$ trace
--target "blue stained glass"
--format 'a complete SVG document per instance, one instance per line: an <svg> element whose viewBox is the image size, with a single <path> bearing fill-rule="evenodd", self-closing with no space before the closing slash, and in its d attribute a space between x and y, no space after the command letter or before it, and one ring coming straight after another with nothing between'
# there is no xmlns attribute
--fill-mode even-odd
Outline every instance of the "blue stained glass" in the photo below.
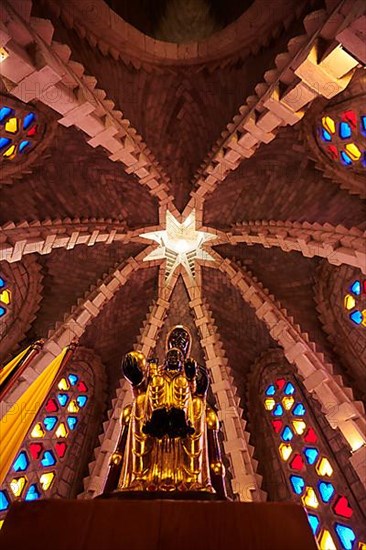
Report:
<svg viewBox="0 0 366 550"><path fill-rule="evenodd" d="M20 143L19 148L19 152L23 152L23 150L31 143L27 140L24 140Z"/></svg>
<svg viewBox="0 0 366 550"><path fill-rule="evenodd" d="M80 408L84 407L86 403L88 398L86 396L82 395L79 395L76 400Z"/></svg>
<svg viewBox="0 0 366 550"><path fill-rule="evenodd" d="M300 495L301 495L303 491L305 486L305 482L303 478L299 476L291 475L290 478L290 482L292 486L292 488L295 494Z"/></svg>
<svg viewBox="0 0 366 550"><path fill-rule="evenodd" d="M330 142L332 140L331 136L328 131L326 131L323 127L321 130L321 136L323 140L323 141Z"/></svg>
<svg viewBox="0 0 366 550"><path fill-rule="evenodd" d="M335 530L338 537L344 550L352 550L353 546L353 542L355 541L356 537L356 536L354 532L350 527L340 524L336 523L335 526Z"/></svg>
<svg viewBox="0 0 366 550"><path fill-rule="evenodd" d="M361 161L363 166L366 167L366 152L365 150L362 156L362 161Z"/></svg>
<svg viewBox="0 0 366 550"><path fill-rule="evenodd" d="M76 427L78 420L76 417L72 417L70 416L68 417L67 418L67 423L70 429L72 430Z"/></svg>
<svg viewBox="0 0 366 550"><path fill-rule="evenodd" d="M265 392L265 395L269 396L273 396L275 394L276 390L275 386L273 384L269 386L268 386Z"/></svg>
<svg viewBox="0 0 366 550"><path fill-rule="evenodd" d="M78 376L74 374L69 374L68 376L69 382L70 380L71 385L75 385L76 384L78 380Z"/></svg>
<svg viewBox="0 0 366 550"><path fill-rule="evenodd" d="M281 416L283 413L283 409L281 405L279 404L278 403L274 409L273 408L272 414L275 416Z"/></svg>
<svg viewBox="0 0 366 550"><path fill-rule="evenodd" d="M350 157L344 152L346 151L341 151L340 154L342 163L347 166L348 166L352 165L352 161Z"/></svg>
<svg viewBox="0 0 366 550"><path fill-rule="evenodd" d="M312 530L314 536L316 536L320 522L318 517L317 516L312 514L308 514L308 520Z"/></svg>
<svg viewBox="0 0 366 550"><path fill-rule="evenodd" d="M31 501L36 500L40 498L40 493L37 488L36 484L34 484L30 486L25 496L25 501Z"/></svg>
<svg viewBox="0 0 366 550"><path fill-rule="evenodd" d="M295 391L295 389L292 383L288 382L285 387L284 390L285 395L292 395Z"/></svg>
<svg viewBox="0 0 366 550"><path fill-rule="evenodd" d="M0 279L0 288L3 288L5 285L6 284L3 278L1 276Z"/></svg>
<svg viewBox="0 0 366 550"><path fill-rule="evenodd" d="M11 143L11 139L3 137L0 137L0 150L4 148Z"/></svg>
<svg viewBox="0 0 366 550"><path fill-rule="evenodd" d="M293 437L293 433L289 427L287 426L286 426L283 431L281 436L284 442L285 441L291 441Z"/></svg>
<svg viewBox="0 0 366 550"><path fill-rule="evenodd" d="M356 324L359 325L361 324L363 320L363 316L361 312L358 310L356 310L349 315L350 319Z"/></svg>
<svg viewBox="0 0 366 550"><path fill-rule="evenodd" d="M12 113L13 112L11 108L5 106L0 109L0 123L3 123Z"/></svg>
<svg viewBox="0 0 366 550"><path fill-rule="evenodd" d="M358 280L357 280L353 282L353 283L350 287L350 291L357 296L361 294L361 282Z"/></svg>
<svg viewBox="0 0 366 550"><path fill-rule="evenodd" d="M33 113L29 113L24 117L23 128L25 130L29 128L29 127L35 119L35 114Z"/></svg>
<svg viewBox="0 0 366 550"><path fill-rule="evenodd" d="M0 317L4 316L6 312L6 308L5 310L4 308L0 306Z"/></svg>
<svg viewBox="0 0 366 550"><path fill-rule="evenodd" d="M10 504L10 502L7 497L5 492L4 491L0 491L0 512L3 511L7 510Z"/></svg>
<svg viewBox="0 0 366 550"><path fill-rule="evenodd" d="M351 137L352 133L352 131L350 125L346 122L341 122L339 125L339 134L342 139L347 139Z"/></svg>
<svg viewBox="0 0 366 550"><path fill-rule="evenodd" d="M26 470L29 464L29 462L26 454L23 450L18 456L13 465L13 470L16 472L22 472Z"/></svg>
<svg viewBox="0 0 366 550"><path fill-rule="evenodd" d="M55 426L57 422L57 417L53 416L46 416L43 421L45 428L47 431L51 431Z"/></svg>
<svg viewBox="0 0 366 550"><path fill-rule="evenodd" d="M361 116L361 131L365 136L366 134L366 116Z"/></svg>
<svg viewBox="0 0 366 550"><path fill-rule="evenodd" d="M57 396L57 398L61 406L65 406L69 398L67 394L61 393L60 392Z"/></svg>
<svg viewBox="0 0 366 550"><path fill-rule="evenodd" d="M41 463L43 467L47 467L52 466L56 464L56 460L52 452L50 451L45 451L43 457L41 461Z"/></svg>
<svg viewBox="0 0 366 550"><path fill-rule="evenodd" d="M334 494L334 487L331 482L326 482L320 481L322 482L318 482L318 488L321 498L324 503L328 503L331 499Z"/></svg>
<svg viewBox="0 0 366 550"><path fill-rule="evenodd" d="M314 464L319 454L318 450L315 448L310 447L306 447L304 450L304 454L307 462L311 465Z"/></svg>
<svg viewBox="0 0 366 550"><path fill-rule="evenodd" d="M306 412L306 410L303 404L301 403L297 403L293 409L292 414L296 416L304 416Z"/></svg>

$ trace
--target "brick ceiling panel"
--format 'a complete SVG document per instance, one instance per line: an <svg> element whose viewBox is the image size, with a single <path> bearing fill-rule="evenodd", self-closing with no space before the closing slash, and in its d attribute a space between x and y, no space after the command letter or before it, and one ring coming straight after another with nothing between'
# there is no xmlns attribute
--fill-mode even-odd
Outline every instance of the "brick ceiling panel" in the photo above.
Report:
<svg viewBox="0 0 366 550"><path fill-rule="evenodd" d="M221 340L238 388L238 393L241 399L245 399L244 390L244 380L259 355L271 347L277 347L263 322L259 321L256 317L253 309L244 302L238 290L229 283L227 277L219 271L209 268L202 268L203 294L213 315Z"/></svg>
<svg viewBox="0 0 366 550"><path fill-rule="evenodd" d="M72 59L83 64L87 73L96 77L98 87L106 91L108 96L122 112L141 136L165 171L171 181L176 205L179 210L183 210L192 188L191 181L200 164L247 97L254 93L254 88L263 76L263 67L271 65L277 53L283 51L289 36L279 37L272 47L261 50L256 56L244 61L232 60L213 70L206 68L172 66L146 69L142 67L136 68L112 57L103 55L98 48L93 48L73 30L68 30L54 18L53 23L56 29L55 39L68 44L73 52Z"/></svg>
<svg viewBox="0 0 366 550"><path fill-rule="evenodd" d="M200 336L194 322L194 317L189 305L189 297L182 278L180 276L173 291L167 316L158 338L156 349L156 354L160 362L164 359L166 338L169 332L176 324L184 325L190 332L192 339L191 355L198 363L203 365L205 361L204 357L204 353L200 343Z"/></svg>
<svg viewBox="0 0 366 550"><path fill-rule="evenodd" d="M112 162L101 149L94 149L86 143L86 135L74 129L67 129L59 127L56 136L47 151L47 157L42 165L35 168L32 174L26 176L12 185L1 187L1 203L7 206L0 209L0 224L8 222L10 213L12 222L26 220L66 217L110 218L127 221L129 227L158 223L157 203L139 183L135 177L125 173L121 164Z"/></svg>
<svg viewBox="0 0 366 550"><path fill-rule="evenodd" d="M277 248L265 249L259 245L250 246L239 245L235 247L219 246L217 251L225 257L234 258L245 267L270 291L293 318L294 322L300 325L302 332L308 333L311 341L316 343L319 351L323 352L328 358L336 362L335 358L318 317L315 307L314 288L317 278L317 268L320 262L318 258L306 258L298 252L287 253Z"/></svg>
<svg viewBox="0 0 366 550"><path fill-rule="evenodd" d="M122 376L120 366L123 355L132 350L137 341L143 323L149 311L149 307L157 297L157 287L158 269L154 267L138 270L119 291L87 329L80 341L80 345L94 349L101 359L107 371L109 388L111 397L118 381Z"/></svg>
<svg viewBox="0 0 366 550"><path fill-rule="evenodd" d="M72 306L76 304L78 299L83 297L84 293L116 264L139 252L142 247L135 244L123 245L116 243L106 246L100 243L90 247L82 245L71 250L54 250L51 255L40 257L40 262L43 267L44 278L43 282L44 286L43 298L37 318L32 327L30 338L46 337L49 330L53 329L56 321L62 321L65 313L69 312Z"/></svg>
<svg viewBox="0 0 366 550"><path fill-rule="evenodd" d="M241 165L227 177L224 184L219 186L207 199L204 210L204 223L217 227L226 227L237 222L253 220L281 220L317 222L322 224L327 222L335 225L342 224L348 227L357 226L365 226L365 203L358 198L339 188L330 180L323 177L322 173L314 168L314 163L308 159L297 130L293 128L286 128L281 130L275 140L266 145L262 144L253 158L243 161Z"/></svg>

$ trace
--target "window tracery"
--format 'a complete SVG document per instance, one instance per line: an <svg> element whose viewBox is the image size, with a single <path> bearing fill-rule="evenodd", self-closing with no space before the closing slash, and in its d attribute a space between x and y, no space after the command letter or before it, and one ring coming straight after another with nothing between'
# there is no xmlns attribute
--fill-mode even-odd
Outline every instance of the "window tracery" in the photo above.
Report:
<svg viewBox="0 0 366 550"><path fill-rule="evenodd" d="M40 499L53 497L59 493L58 485L61 480L65 481L65 471L68 470L67 481L71 483L71 464L77 448L76 443L77 436L79 431L82 438L84 434L86 420L93 392L93 373L88 369L80 369L70 365L58 377L45 401L42 405L12 465L0 490L0 521L3 520L12 502L19 500L32 501ZM61 494L66 497L71 494Z"/></svg>
<svg viewBox="0 0 366 550"><path fill-rule="evenodd" d="M8 283L4 277L0 275L0 318L3 318L8 312L9 307L11 304L12 298L11 291L8 287Z"/></svg>
<svg viewBox="0 0 366 550"><path fill-rule="evenodd" d="M347 313L349 318L355 326L359 326L366 327L366 279L354 279L348 287L347 292L344 297L344 307Z"/></svg>
<svg viewBox="0 0 366 550"><path fill-rule="evenodd" d="M364 548L360 538L365 539L366 533L360 533L360 527L363 523L362 514L351 490L339 467L337 459L327 444L322 431L316 419L310 403L295 376L289 371L284 372L276 368L267 368L261 380L260 391L265 424L270 434L267 441L274 445L282 473L280 477L286 485L291 499L296 501L305 508L311 528L321 550L357 550Z"/></svg>
<svg viewBox="0 0 366 550"><path fill-rule="evenodd" d="M8 162L17 159L21 159L21 157L27 155L30 150L33 149L40 137L40 124L36 113L31 109L13 107L3 102L0 106L0 154L1 162Z"/></svg>
<svg viewBox="0 0 366 550"><path fill-rule="evenodd" d="M346 168L352 168L358 171L366 169L366 113L355 106L351 109L346 109L340 112L334 111L322 115L318 121L317 132L318 144L328 157L333 161Z"/></svg>

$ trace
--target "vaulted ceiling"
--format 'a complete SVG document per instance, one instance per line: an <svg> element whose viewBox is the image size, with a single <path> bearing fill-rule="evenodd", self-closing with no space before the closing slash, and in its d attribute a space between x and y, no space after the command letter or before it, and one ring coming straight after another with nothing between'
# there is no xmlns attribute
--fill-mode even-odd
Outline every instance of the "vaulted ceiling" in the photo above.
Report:
<svg viewBox="0 0 366 550"><path fill-rule="evenodd" d="M213 243L217 258L228 259L263 285L321 354L342 374L344 358L328 338L332 328L319 318L314 290L323 274L322 265L336 275L336 266L349 260L336 251L341 247L353 250L352 269L362 268L366 205L360 195L341 184L345 168L339 163L331 169L341 176L329 177L330 158L314 154L317 113L365 93L366 81L360 61L347 88L332 98L314 97L311 108L295 126L283 121L266 144L271 129L261 129L264 141L257 141L250 156L247 144L241 148L244 158L224 161L223 175L210 182L208 193L204 183L229 150L228 142L233 143L244 136L241 124L259 97L263 80L268 84L277 68L282 89L289 81L281 55L306 56L314 33L323 32L329 43L335 39L338 29L329 20L338 2L279 0L274 11L263 12L263 0L229 2L191 2L192 13L199 22L188 45L185 38L187 16L181 17L180 2L97 2L88 10L88 2L43 0L29 5L12 28L20 43L30 40L21 24L42 36L51 62L61 61L63 86L69 90L70 100L92 105L111 141L115 137L124 145L113 152L84 129L82 112L59 124L61 95L37 94L28 104L46 119L49 141L39 156L35 147L32 163L23 166L14 159L14 173L8 171L0 183L0 244L11 252L5 265L11 281L11 269L28 269L27 258L37 265L33 275L38 281L39 300L23 319L18 342L51 337L64 321L102 285L105 278L132 258L138 263L147 244L138 235L148 230L164 229L166 208L182 220L194 209L197 213L197 225L218 235L219 240ZM176 287L166 290L161 273L165 264L160 260L133 272L125 286L112 297L105 291L109 302L94 316L81 336L81 344L96 351L107 369L111 398L119 377L120 356L134 346L154 303L165 299L171 307L160 332L162 338L171 323L184 322L191 326L195 351L203 361L205 350L193 321L192 296L187 295L186 278L175 277ZM197 270L195 282L210 312L233 373L242 400L245 378L260 354L279 345L221 268L205 265ZM9 72L4 78L2 103L20 98ZM3 357L13 352L15 341L4 336L1 349ZM122 163L118 155L123 148L136 160ZM76 235L86 235L77 245L61 241ZM359 176L351 169L346 174L351 187ZM334 256L323 250L323 232ZM265 113L263 102L257 106L256 117ZM320 249L306 252L310 240ZM40 241L41 255L30 245ZM264 226L260 239L254 229ZM235 231L243 237L236 245ZM357 384L357 371L350 383Z"/></svg>

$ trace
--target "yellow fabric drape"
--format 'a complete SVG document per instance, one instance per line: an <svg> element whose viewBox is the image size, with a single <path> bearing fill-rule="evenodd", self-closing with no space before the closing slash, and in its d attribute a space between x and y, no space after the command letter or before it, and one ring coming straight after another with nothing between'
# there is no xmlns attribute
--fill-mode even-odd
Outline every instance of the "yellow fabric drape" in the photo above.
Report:
<svg viewBox="0 0 366 550"><path fill-rule="evenodd" d="M5 381L12 372L17 365L23 358L28 352L31 346L29 346L19 354L3 367L0 371L0 385Z"/></svg>
<svg viewBox="0 0 366 550"><path fill-rule="evenodd" d="M62 364L68 348L65 348L46 368L30 386L0 421L0 485L2 484L17 454L20 447L38 412L51 387L54 380Z"/></svg>

